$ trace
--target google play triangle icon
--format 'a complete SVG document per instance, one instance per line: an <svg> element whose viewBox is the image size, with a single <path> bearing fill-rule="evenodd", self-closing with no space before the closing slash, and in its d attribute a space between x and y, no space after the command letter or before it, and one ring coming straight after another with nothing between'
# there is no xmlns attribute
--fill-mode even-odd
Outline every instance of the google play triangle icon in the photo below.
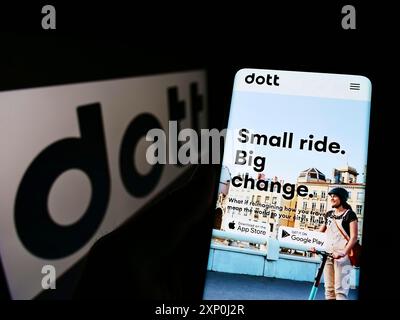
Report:
<svg viewBox="0 0 400 320"><path fill-rule="evenodd" d="M284 238L290 236L290 234L284 230L282 230L282 234L281 237Z"/></svg>

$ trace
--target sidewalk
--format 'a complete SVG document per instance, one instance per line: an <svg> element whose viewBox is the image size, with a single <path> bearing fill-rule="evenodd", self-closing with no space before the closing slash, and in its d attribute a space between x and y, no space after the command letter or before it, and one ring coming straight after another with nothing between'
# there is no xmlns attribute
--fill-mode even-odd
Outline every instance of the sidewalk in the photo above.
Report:
<svg viewBox="0 0 400 320"><path fill-rule="evenodd" d="M227 273L208 271L204 296L204 300L307 300L312 286L312 282L306 282L256 276L239 274ZM320 284L316 298L316 300L324 300L324 285ZM357 300L357 289L351 289L349 295L350 300Z"/></svg>

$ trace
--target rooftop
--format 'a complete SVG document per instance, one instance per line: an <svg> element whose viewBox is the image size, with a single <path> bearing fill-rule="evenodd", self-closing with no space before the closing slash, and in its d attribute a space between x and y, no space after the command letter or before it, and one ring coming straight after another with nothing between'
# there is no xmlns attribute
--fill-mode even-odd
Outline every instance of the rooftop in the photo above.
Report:
<svg viewBox="0 0 400 320"><path fill-rule="evenodd" d="M301 172L300 173L298 178L303 181L306 182L324 182L326 181L326 177L325 174L324 174L316 168L312 167L314 168L309 168Z"/></svg>

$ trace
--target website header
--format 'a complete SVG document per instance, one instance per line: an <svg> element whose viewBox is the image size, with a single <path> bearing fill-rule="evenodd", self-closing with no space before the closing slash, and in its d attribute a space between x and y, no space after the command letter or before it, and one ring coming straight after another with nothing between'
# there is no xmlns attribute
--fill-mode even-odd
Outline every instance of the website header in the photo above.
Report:
<svg viewBox="0 0 400 320"><path fill-rule="evenodd" d="M353 100L370 101L371 93L371 83L369 79L363 76L353 75L319 73L299 72L276 70L242 69L237 72L235 79L234 90L245 91L271 93L289 95L310 96L331 98Z"/></svg>

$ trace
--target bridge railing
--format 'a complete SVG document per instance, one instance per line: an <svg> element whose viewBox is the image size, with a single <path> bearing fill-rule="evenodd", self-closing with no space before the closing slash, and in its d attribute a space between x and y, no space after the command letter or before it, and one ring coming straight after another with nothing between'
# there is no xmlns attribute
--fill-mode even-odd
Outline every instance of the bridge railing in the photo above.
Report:
<svg viewBox="0 0 400 320"><path fill-rule="evenodd" d="M282 248L296 250L306 252L309 247L296 244L285 244L281 247L278 240L270 237L241 234L235 232L219 230L214 229L212 233L213 238L224 239L234 241L245 242L255 244L259 244L263 249L235 246L212 242L210 252L208 264L208 269L213 271L255 275L302 281L308 281L313 282L318 267L321 260L318 256L307 256L283 253L281 251ZM350 283L354 287L358 286L359 270L354 268Z"/></svg>

